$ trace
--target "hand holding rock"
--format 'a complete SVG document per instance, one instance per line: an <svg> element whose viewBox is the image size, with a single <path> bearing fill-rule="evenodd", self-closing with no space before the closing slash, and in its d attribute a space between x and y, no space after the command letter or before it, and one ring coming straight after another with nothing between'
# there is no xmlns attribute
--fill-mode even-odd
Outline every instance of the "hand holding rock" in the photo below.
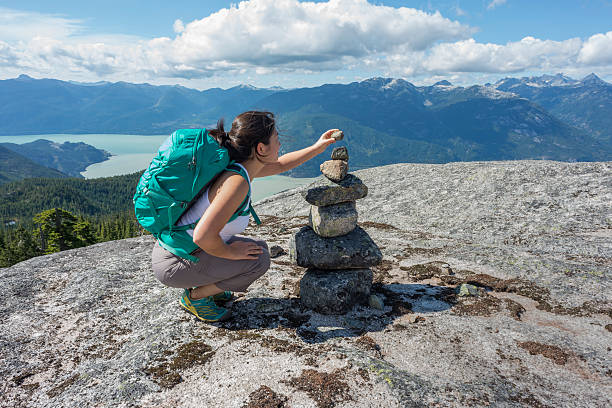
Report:
<svg viewBox="0 0 612 408"><path fill-rule="evenodd" d="M315 144L315 146L321 150L322 153L330 144L336 143L337 139L333 138L332 135L338 132L342 132L337 129L331 129L323 133L319 139Z"/></svg>

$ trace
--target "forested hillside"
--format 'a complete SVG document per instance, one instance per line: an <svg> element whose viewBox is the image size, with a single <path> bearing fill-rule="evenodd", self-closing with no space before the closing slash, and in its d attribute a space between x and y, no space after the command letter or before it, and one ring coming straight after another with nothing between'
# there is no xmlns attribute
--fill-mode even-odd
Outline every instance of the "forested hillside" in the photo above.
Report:
<svg viewBox="0 0 612 408"><path fill-rule="evenodd" d="M0 184L20 180L24 178L38 177L59 178L66 178L70 176L59 171L36 163L26 157L0 145Z"/></svg>
<svg viewBox="0 0 612 408"><path fill-rule="evenodd" d="M5 184L0 187L0 267L5 267L29 258L47 253L84 246L106 241L132 237L148 233L137 222L134 216L132 198L142 171L128 175L86 180L73 178L61 179L33 178Z"/></svg>

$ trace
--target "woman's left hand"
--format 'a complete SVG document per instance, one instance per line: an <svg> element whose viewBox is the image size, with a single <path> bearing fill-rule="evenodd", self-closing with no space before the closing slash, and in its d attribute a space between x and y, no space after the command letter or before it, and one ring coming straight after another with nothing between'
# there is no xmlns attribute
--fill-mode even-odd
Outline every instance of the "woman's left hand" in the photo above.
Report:
<svg viewBox="0 0 612 408"><path fill-rule="evenodd" d="M322 134L318 141L315 143L315 147L321 151L322 152L331 144L335 143L336 141L335 139L330 136L335 132L339 130L340 129L331 129Z"/></svg>

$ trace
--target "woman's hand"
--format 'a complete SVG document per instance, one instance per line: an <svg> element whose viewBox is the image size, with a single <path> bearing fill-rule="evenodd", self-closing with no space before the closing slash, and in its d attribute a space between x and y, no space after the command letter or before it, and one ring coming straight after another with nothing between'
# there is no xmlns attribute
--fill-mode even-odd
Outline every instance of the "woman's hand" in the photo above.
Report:
<svg viewBox="0 0 612 408"><path fill-rule="evenodd" d="M246 259L258 259L259 255L263 253L263 248L260 246L252 242L247 242L238 240L229 244L230 249L232 257L231 259L237 260Z"/></svg>
<svg viewBox="0 0 612 408"><path fill-rule="evenodd" d="M317 149L318 150L320 150L319 153L323 152L329 145L335 143L336 141L335 139L330 136L335 132L339 130L340 129L331 129L323 133L319 139L314 145Z"/></svg>

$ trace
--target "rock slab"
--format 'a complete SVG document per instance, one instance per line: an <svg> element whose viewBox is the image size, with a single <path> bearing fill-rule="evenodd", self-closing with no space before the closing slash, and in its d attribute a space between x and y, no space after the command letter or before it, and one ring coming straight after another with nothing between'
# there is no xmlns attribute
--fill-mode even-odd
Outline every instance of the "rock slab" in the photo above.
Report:
<svg viewBox="0 0 612 408"><path fill-rule="evenodd" d="M302 303L307 307L323 314L342 314L352 309L355 304L367 302L371 287L373 276L372 270L367 269L358 269L338 270L333 273L316 269L309 269L300 282L300 298Z"/></svg>
<svg viewBox="0 0 612 408"><path fill-rule="evenodd" d="M335 182L330 180L325 177L317 180L308 186L307 190L302 191L302 196L309 204L317 206L326 206L345 202L354 201L366 197L368 193L368 189L361 179L352 174L347 174L345 178L339 182Z"/></svg>
<svg viewBox="0 0 612 408"><path fill-rule="evenodd" d="M309 227L302 227L297 233L292 236L290 243L290 255L291 261L299 266L310 268L327 269L332 273L339 269L356 268L368 268L379 264L382 260L382 253L376 244L361 227L357 226L354 230L345 235L329 238L320 237Z"/></svg>
<svg viewBox="0 0 612 408"><path fill-rule="evenodd" d="M315 206L311 206L309 221L310 227L319 235L323 237L335 237L347 234L357 227L358 215L355 202L347 202L340 204L322 207Z"/></svg>

